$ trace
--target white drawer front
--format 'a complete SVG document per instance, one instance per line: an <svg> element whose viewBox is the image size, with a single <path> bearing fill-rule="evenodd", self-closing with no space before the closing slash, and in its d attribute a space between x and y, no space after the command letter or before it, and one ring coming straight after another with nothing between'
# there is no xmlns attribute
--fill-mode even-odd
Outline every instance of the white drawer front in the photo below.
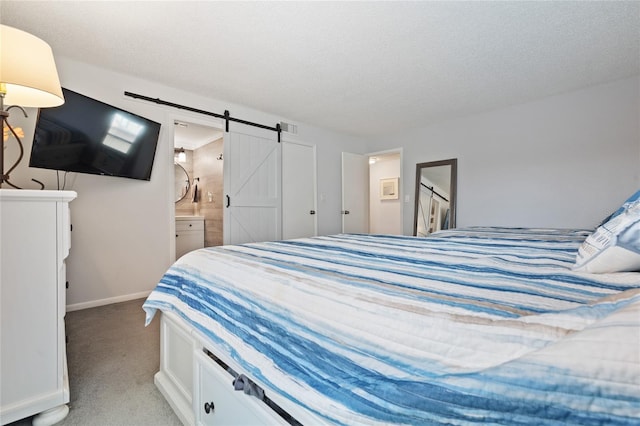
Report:
<svg viewBox="0 0 640 426"><path fill-rule="evenodd" d="M195 355L194 372L196 396L194 400L194 409L197 425L223 425L234 426L287 424L284 420L258 399L233 389L233 377L203 353L197 351Z"/></svg>
<svg viewBox="0 0 640 426"><path fill-rule="evenodd" d="M200 230L204 230L204 220L176 220L176 231L181 231Z"/></svg>

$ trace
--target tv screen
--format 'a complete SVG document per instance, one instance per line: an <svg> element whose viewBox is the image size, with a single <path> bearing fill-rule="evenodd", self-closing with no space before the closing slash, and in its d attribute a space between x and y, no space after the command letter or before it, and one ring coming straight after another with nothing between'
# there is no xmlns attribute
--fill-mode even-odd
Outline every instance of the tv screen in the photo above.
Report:
<svg viewBox="0 0 640 426"><path fill-rule="evenodd" d="M150 179L160 128L158 123L67 89L63 88L65 103L58 107L41 109L37 121L29 165L33 167L73 172L114 176L144 180Z"/></svg>

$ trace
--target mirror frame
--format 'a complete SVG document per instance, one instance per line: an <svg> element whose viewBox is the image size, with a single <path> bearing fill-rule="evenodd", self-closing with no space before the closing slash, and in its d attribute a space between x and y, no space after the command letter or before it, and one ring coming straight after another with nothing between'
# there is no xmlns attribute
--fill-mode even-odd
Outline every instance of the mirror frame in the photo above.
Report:
<svg viewBox="0 0 640 426"><path fill-rule="evenodd" d="M449 206L450 211L449 218L449 229L456 227L456 215L457 193L457 158L442 160L429 162L419 163L416 166L415 196L414 215L414 220L413 235L416 236L417 232L417 226L419 202L421 177L422 169L430 167L445 166L449 165L451 167L449 199L450 197Z"/></svg>
<svg viewBox="0 0 640 426"><path fill-rule="evenodd" d="M187 195L188 194L191 187L190 178L187 171L186 170L182 165L175 161L174 162L174 174L175 172L175 166L180 167L184 173L187 178L186 180L187 182L187 187L184 193L181 197L182 198L175 199L175 203L177 203L183 200ZM175 186L175 180L174 182L174 186ZM174 187L174 192L175 192L175 188Z"/></svg>

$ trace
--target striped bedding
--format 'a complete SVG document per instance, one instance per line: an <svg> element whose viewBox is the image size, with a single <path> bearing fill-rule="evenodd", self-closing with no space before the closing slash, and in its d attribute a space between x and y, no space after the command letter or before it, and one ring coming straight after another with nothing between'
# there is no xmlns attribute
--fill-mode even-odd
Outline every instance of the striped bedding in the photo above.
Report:
<svg viewBox="0 0 640 426"><path fill-rule="evenodd" d="M592 274L572 272L578 247L590 232L583 230L488 228L466 228L438 232L427 238L350 234L202 249L183 256L167 272L143 305L150 323L157 309L176 313L223 349L256 381L332 423L341 424L638 424L640 413L640 273Z"/></svg>

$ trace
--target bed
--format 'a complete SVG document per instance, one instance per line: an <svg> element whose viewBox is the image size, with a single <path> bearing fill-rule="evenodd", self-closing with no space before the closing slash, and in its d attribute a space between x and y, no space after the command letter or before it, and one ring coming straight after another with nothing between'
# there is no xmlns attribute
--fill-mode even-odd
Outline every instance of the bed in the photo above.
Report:
<svg viewBox="0 0 640 426"><path fill-rule="evenodd" d="M490 228L476 227L435 232L429 237L347 234L200 249L183 256L170 268L144 304L148 324L157 312L162 311L162 361L155 382L185 424L552 424L637 424L640 414L640 272L595 273L576 263L596 232L577 229ZM628 216L628 209L617 213L612 221Z"/></svg>

